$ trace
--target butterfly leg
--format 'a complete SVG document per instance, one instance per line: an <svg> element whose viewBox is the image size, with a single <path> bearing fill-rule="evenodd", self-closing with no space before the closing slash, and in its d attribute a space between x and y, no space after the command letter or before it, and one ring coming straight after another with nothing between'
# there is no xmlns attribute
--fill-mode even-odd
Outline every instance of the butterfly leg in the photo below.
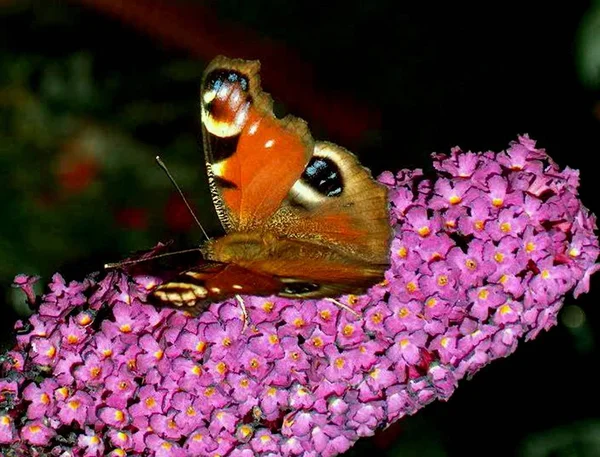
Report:
<svg viewBox="0 0 600 457"><path fill-rule="evenodd" d="M239 305L242 312L243 325L242 332L243 333L246 329L248 326L249 321L249 317L246 309L245 304L241 296L239 295L235 295L235 298Z"/></svg>
<svg viewBox="0 0 600 457"><path fill-rule="evenodd" d="M361 314L352 309L347 305L342 303L339 301L332 298L326 298L324 299L333 303L339 307L349 312L355 316L355 317L360 318L362 317Z"/></svg>

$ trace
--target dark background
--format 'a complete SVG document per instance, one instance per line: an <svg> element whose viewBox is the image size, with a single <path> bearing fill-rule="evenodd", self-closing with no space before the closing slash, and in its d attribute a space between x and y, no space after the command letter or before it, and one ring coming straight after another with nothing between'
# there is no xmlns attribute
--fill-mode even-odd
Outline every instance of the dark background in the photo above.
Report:
<svg viewBox="0 0 600 457"><path fill-rule="evenodd" d="M198 86L204 66L217 54L262 60L263 86L272 93L279 113L290 112L307 120L315 137L335 141L353 150L374 173L403 168L428 168L430 152L447 152L457 144L465 150L503 150L518 134L527 133L561 165L581 170L581 199L594 212L599 212L596 158L600 144L599 116L600 14L587 2L555 4L534 1L491 3L477 9L469 5L423 3L423 7L397 1L291 2L277 0L145 1L74 0L69 2L0 1L0 198L2 206L0 235L0 283L5 301L2 331L6 345L12 324L23 312L9 285L16 273L40 274L46 282L55 270L72 280L161 240L173 238L189 247L201 237L152 158L160 152L193 202L202 221L213 231L218 229L206 194L198 127ZM347 454L357 456L375 452L391 456L461 456L584 457L600 455L600 400L596 370L600 316L597 306L599 279L592 279L592 292L575 300L568 297L558 327L521 347L510 358L495 362L462 386L447 403L436 403L371 439L363 439Z"/></svg>

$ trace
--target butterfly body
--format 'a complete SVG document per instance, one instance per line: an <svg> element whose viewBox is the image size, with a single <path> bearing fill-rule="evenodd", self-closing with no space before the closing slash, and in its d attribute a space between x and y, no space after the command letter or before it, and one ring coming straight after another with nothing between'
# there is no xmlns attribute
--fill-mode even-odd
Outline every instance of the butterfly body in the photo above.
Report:
<svg viewBox="0 0 600 457"><path fill-rule="evenodd" d="M304 121L291 116L279 119L272 113L272 99L260 88L259 62L218 57L209 66L204 75L201 92L201 114L206 162L213 203L226 234L219 238L209 240L200 247L205 260L155 288L149 296L155 303L183 308L193 313L199 313L210 304L238 294L257 295L277 295L295 298L332 297L347 293L360 293L381 280L389 264L388 254L391 237L386 189L374 181L367 169L361 166L356 157L341 147L328 142L314 141Z"/></svg>

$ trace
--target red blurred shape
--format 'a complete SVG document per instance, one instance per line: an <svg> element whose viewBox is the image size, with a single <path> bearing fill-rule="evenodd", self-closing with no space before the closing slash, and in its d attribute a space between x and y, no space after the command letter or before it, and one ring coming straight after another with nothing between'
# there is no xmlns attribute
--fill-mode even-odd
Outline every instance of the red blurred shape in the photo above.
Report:
<svg viewBox="0 0 600 457"><path fill-rule="evenodd" d="M188 209L179 194L173 192L169 197L168 201L166 205L164 214L167 225L170 230L176 232L186 232L190 230L194 224L194 220ZM196 210L192 207L194 211Z"/></svg>
<svg viewBox="0 0 600 457"><path fill-rule="evenodd" d="M58 181L61 187L69 193L75 194L81 192L89 186L94 180L98 173L98 166L95 160L91 158L80 157L70 161L64 160L60 165L57 174Z"/></svg>
<svg viewBox="0 0 600 457"><path fill-rule="evenodd" d="M146 209L133 207L128 207L117 210L115 215L115 219L118 225L123 228L129 229L133 229L142 230L148 227L148 214Z"/></svg>

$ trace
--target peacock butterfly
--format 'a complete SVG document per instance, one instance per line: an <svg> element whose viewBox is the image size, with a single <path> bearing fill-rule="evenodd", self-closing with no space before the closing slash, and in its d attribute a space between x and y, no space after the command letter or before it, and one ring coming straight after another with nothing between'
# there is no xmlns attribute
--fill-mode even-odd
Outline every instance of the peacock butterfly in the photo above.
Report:
<svg viewBox="0 0 600 457"><path fill-rule="evenodd" d="M389 265L388 255L392 232L388 219L387 189L375 181L354 155L338 145L313 139L304 121L291 115L279 120L273 113L272 98L261 90L258 61L248 61L220 56L213 60L204 72L200 96L204 149L213 204L226 234L220 238L210 239L201 245L202 259L192 266L188 265L149 292L149 300L156 304L184 309L193 314L201 313L211 303L239 295L276 295L293 298L335 297L344 294L358 294L380 281Z"/></svg>

